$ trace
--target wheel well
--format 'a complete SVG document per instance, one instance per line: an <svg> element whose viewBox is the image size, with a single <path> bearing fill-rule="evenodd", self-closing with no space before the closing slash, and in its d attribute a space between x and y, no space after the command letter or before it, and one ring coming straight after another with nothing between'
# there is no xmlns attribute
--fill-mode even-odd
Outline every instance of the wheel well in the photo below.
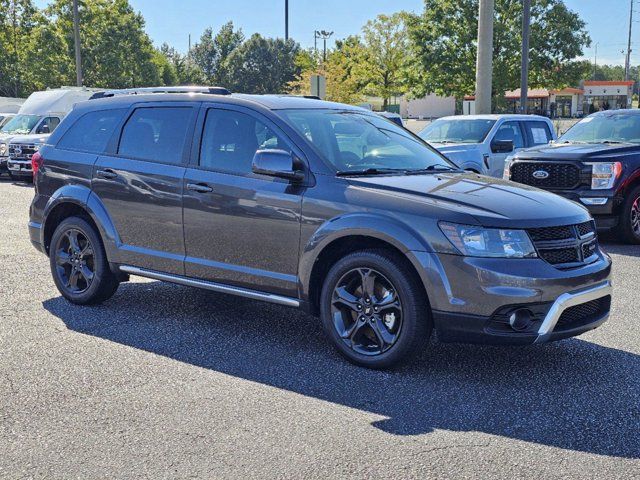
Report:
<svg viewBox="0 0 640 480"><path fill-rule="evenodd" d="M44 246L48 255L52 236L59 224L67 218L74 216L81 217L89 223L95 228L96 232L99 232L95 223L87 211L76 203L62 203L54 207L52 211L47 216L46 222L44 226Z"/></svg>
<svg viewBox="0 0 640 480"><path fill-rule="evenodd" d="M414 266L402 251L393 245L385 241L373 237L363 236L346 236L335 240L326 246L318 256L314 264L310 278L309 289L309 304L311 312L317 315L319 311L320 296L324 280L331 267L340 259L348 254L361 250L380 249L386 250L396 254L406 262L407 271L414 276L421 286L425 294L424 287L419 275Z"/></svg>

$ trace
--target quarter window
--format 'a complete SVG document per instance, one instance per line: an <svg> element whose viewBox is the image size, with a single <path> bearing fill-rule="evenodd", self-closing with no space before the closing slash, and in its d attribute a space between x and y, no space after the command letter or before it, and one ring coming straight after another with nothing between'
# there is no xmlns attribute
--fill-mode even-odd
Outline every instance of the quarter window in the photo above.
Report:
<svg viewBox="0 0 640 480"><path fill-rule="evenodd" d="M250 115L237 111L218 109L209 109L206 117L200 151L200 166L207 169L243 174L250 174L252 161L256 151L264 149L282 149L290 152L288 145L266 125Z"/></svg>
<svg viewBox="0 0 640 480"><path fill-rule="evenodd" d="M136 109L128 120L123 129L118 150L119 155L164 163L175 164L181 164L190 121L193 111L191 107L146 107Z"/></svg>
<svg viewBox="0 0 640 480"><path fill-rule="evenodd" d="M104 150L116 126L126 111L125 109L114 109L91 112L84 115L76 121L72 127L66 132L58 144L58 148L70 150L74 150L95 153L102 153Z"/></svg>

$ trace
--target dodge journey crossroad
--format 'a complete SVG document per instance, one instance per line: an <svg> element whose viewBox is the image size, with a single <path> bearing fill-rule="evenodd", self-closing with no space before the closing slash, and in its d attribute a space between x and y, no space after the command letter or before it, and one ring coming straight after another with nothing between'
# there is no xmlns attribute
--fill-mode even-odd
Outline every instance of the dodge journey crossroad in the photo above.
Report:
<svg viewBox="0 0 640 480"><path fill-rule="evenodd" d="M442 341L518 344L541 343L577 335L601 325L608 317L611 299L610 258L600 249L593 221L585 207L543 190L461 171L417 136L381 116L356 107L299 97L162 93L117 96L79 103L32 159L36 192L30 211L29 233L34 246L49 256L52 276L61 294L73 304L95 304L111 298L120 283L133 275L301 308L319 316L329 341L350 361L370 368L384 368L404 361L423 348L434 329Z"/></svg>

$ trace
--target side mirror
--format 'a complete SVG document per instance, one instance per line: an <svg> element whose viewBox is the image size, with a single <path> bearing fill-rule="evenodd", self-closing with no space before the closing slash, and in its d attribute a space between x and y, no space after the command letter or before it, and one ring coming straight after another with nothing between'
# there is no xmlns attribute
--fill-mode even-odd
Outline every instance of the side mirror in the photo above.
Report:
<svg viewBox="0 0 640 480"><path fill-rule="evenodd" d="M494 140L491 144L491 149L493 153L508 153L513 152L514 148L514 144L513 140Z"/></svg>
<svg viewBox="0 0 640 480"><path fill-rule="evenodd" d="M257 174L287 179L293 182L299 182L304 180L305 176L304 172L296 168L296 163L292 154L283 150L277 149L265 149L256 151L252 163L252 171Z"/></svg>

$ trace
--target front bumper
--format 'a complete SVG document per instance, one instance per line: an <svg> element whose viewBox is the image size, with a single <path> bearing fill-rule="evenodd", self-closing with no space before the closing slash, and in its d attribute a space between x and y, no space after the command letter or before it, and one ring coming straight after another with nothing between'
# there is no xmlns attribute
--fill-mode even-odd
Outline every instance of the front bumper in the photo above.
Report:
<svg viewBox="0 0 640 480"><path fill-rule="evenodd" d="M10 172L14 175L19 176L23 176L27 177L33 175L31 163L30 161L26 161L9 159L7 163L7 167Z"/></svg>
<svg viewBox="0 0 640 480"><path fill-rule="evenodd" d="M581 334L600 325L607 320L610 308L611 290L611 259L600 250L596 262L578 268L567 270L558 269L540 259L506 259L476 258L454 255L414 252L423 267L423 279L432 309L435 329L443 341L498 344L528 344L546 342ZM516 331L509 324L510 314L522 309L527 310L531 315L532 320L528 328ZM581 316L580 309L592 305L598 306L587 314ZM582 306L577 310L571 307Z"/></svg>

